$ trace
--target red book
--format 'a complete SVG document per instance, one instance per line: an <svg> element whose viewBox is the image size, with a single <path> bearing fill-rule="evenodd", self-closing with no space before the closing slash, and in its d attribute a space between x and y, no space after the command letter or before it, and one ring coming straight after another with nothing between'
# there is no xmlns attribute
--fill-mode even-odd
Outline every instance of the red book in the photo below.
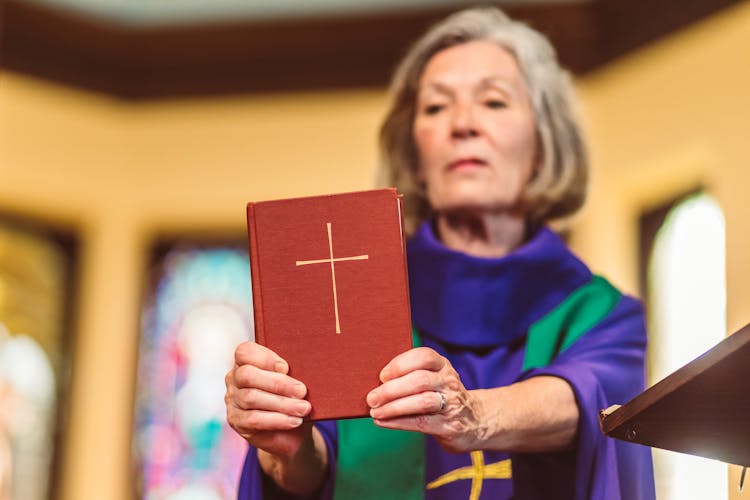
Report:
<svg viewBox="0 0 750 500"><path fill-rule="evenodd" d="M289 375L307 384L307 398L312 404L311 420L347 418L369 416L366 394L379 384L379 372L394 356L411 348L411 325L407 278L402 199L394 188L343 194L249 203L247 209L256 341L278 353L289 363Z"/></svg>

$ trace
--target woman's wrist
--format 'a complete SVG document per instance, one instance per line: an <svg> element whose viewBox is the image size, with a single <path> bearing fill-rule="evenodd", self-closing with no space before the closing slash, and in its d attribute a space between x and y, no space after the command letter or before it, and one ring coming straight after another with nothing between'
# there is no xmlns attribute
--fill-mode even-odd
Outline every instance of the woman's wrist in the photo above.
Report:
<svg viewBox="0 0 750 500"><path fill-rule="evenodd" d="M472 442L467 452L483 449L502 449L509 435L509 431L506 412L502 411L504 404L504 387L489 389L480 389L469 391L474 402L473 407L476 419L472 434Z"/></svg>
<svg viewBox="0 0 750 500"><path fill-rule="evenodd" d="M262 450L258 449L258 458L262 471L275 483L284 490L295 495L304 496L309 495L319 490L324 481L328 464L328 456L327 449L324 439L317 429L313 428L309 439L305 441L293 455L288 456L274 455Z"/></svg>
<svg viewBox="0 0 750 500"><path fill-rule="evenodd" d="M476 442L472 444L472 449L487 449L526 452L549 451L564 449L572 444L576 434L579 416L578 409L572 389L565 380L549 376L541 376L507 386L495 388L469 391L477 406Z"/></svg>

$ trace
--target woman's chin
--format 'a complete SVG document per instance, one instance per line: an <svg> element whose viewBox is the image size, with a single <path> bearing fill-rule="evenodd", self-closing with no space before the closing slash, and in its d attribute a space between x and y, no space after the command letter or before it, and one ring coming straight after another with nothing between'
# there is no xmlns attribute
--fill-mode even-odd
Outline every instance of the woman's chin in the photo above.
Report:
<svg viewBox="0 0 750 500"><path fill-rule="evenodd" d="M497 213L510 212L512 205L502 200L490 197L483 198L474 193L462 196L458 195L443 198L439 200L431 201L431 205L436 212L441 213Z"/></svg>

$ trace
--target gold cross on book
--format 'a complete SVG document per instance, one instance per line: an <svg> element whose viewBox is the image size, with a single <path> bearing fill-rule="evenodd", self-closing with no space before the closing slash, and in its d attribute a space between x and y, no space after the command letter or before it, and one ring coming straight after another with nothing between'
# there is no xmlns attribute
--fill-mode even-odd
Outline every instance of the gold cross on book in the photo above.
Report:
<svg viewBox="0 0 750 500"><path fill-rule="evenodd" d="M313 264L330 263L332 281L335 317L335 325L337 334L341 333L339 317L336 283L335 268L335 262L358 260L366 260L370 257L367 254L363 255L348 257L334 258L332 239L331 222L326 223L327 228L329 248L329 258L325 259L302 261L296 261L296 265L300 266Z"/></svg>
<svg viewBox="0 0 750 500"><path fill-rule="evenodd" d="M471 479L472 481L469 500L479 500L484 479L508 479L512 477L511 464L511 460L507 459L485 466L483 452L474 450L471 454L472 465L459 468L444 474L426 486L427 489L434 489L449 483L465 479Z"/></svg>

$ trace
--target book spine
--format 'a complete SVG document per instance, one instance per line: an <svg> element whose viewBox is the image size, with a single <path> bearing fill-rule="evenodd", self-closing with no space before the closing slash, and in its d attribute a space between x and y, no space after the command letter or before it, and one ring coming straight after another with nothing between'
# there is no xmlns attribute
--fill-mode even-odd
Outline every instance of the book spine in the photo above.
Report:
<svg viewBox="0 0 750 500"><path fill-rule="evenodd" d="M401 239L401 244L403 256L404 267L403 269L404 275L406 306L406 316L408 320L406 327L411 333L412 327L409 285L409 279L407 259L405 227L404 202L404 198L402 194L397 194L398 213ZM414 347L412 338L412 347Z"/></svg>
<svg viewBox="0 0 750 500"><path fill-rule="evenodd" d="M251 273L251 281L253 300L253 307L255 338L255 342L265 346L267 345L263 321L263 306L260 279L259 253L257 238L257 230L255 220L254 203L247 203L247 218L249 249L249 254Z"/></svg>

